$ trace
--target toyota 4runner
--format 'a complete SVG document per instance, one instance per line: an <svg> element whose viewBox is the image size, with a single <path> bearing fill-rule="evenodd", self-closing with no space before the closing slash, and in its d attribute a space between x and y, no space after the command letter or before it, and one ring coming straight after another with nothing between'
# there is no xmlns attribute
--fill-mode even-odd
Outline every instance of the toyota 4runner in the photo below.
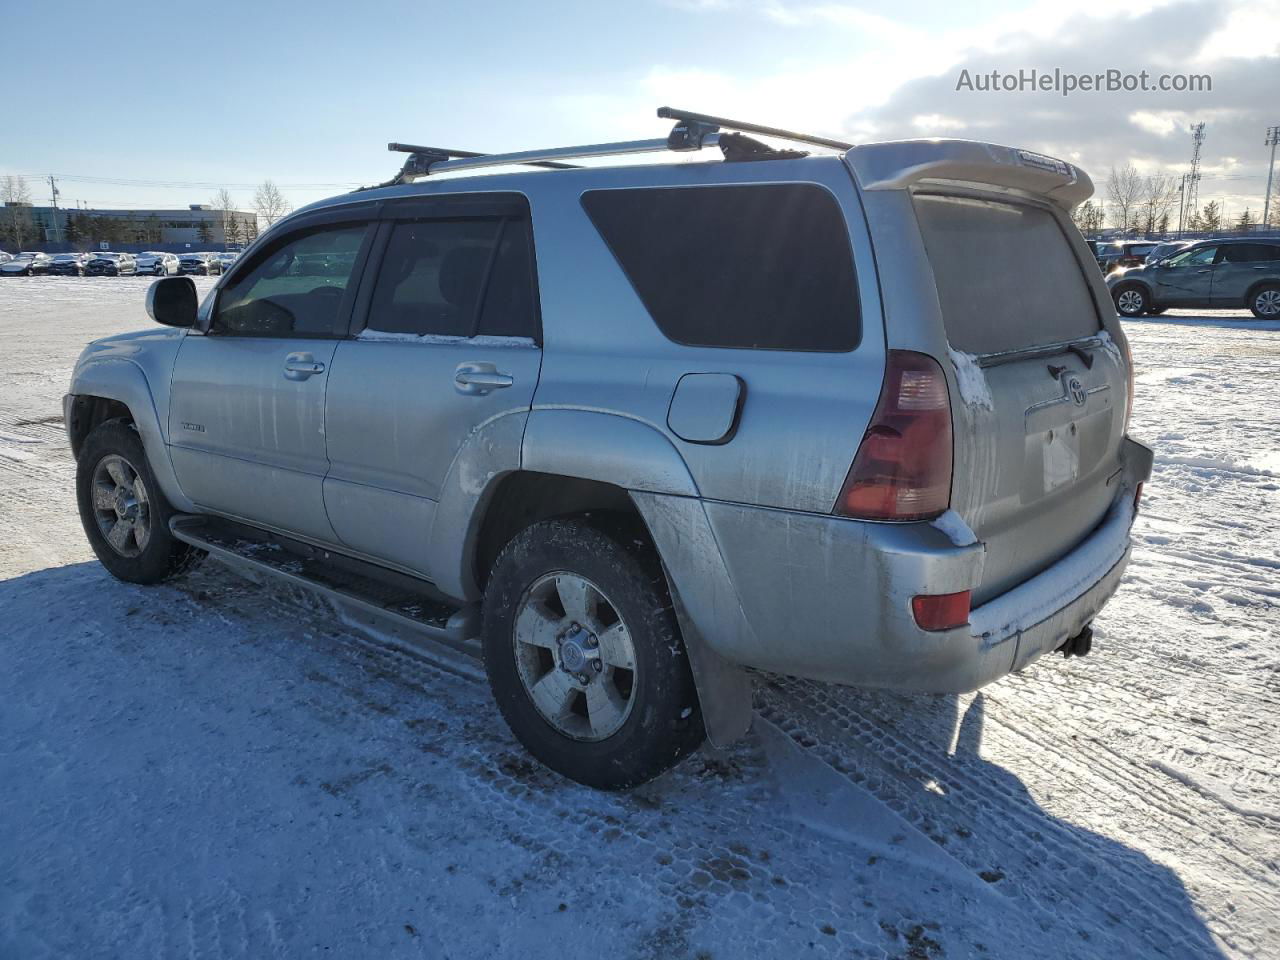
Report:
<svg viewBox="0 0 1280 960"><path fill-rule="evenodd" d="M359 613L445 646L481 654L496 703L518 739L548 766L589 785L620 789L660 774L709 737L723 745L749 728L751 668L902 691L971 691L1052 652L1087 653L1092 619L1116 589L1130 553L1129 531L1152 454L1127 436L1133 367L1108 291L1068 213L1093 191L1089 178L1070 163L976 141L923 140L861 146L664 109L678 123L668 139L493 156L416 148L394 182L310 205L268 229L199 303L188 277L159 278L147 293L147 310L163 327L93 342L80 357L64 404L84 530L102 564L121 580L155 584L205 555L309 585ZM716 146L724 162L574 167L576 157ZM824 147L826 156L772 147L729 128ZM506 163L525 168L484 176L441 176Z"/></svg>

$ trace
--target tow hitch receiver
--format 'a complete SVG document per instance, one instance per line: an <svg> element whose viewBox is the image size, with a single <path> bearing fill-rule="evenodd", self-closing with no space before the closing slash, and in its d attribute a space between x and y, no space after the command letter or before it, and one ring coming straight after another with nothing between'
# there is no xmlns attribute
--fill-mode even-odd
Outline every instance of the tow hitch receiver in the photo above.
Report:
<svg viewBox="0 0 1280 960"><path fill-rule="evenodd" d="M1087 656L1090 652L1092 647L1093 633L1091 626L1086 626L1075 636L1068 639L1060 649L1066 659L1074 656L1080 657Z"/></svg>

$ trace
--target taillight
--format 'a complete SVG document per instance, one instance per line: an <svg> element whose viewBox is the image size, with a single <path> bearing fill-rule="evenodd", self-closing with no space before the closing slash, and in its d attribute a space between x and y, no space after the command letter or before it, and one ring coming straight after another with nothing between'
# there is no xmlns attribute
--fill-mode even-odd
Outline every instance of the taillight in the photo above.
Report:
<svg viewBox="0 0 1280 960"><path fill-rule="evenodd" d="M875 412L860 445L835 506L834 513L853 518L873 520L915 520L931 518L943 513L949 506L952 475L952 427L948 388L941 366L932 357L916 352L891 350L888 357L886 374Z"/></svg>
<svg viewBox="0 0 1280 960"><path fill-rule="evenodd" d="M1133 500L1133 504L1135 512L1138 510L1143 492L1143 482L1139 482L1136 486Z"/></svg>
<svg viewBox="0 0 1280 960"><path fill-rule="evenodd" d="M912 612L917 625L922 629L928 631L942 631L962 626L969 622L971 603L971 592L966 590L960 592L937 595L918 595L912 598Z"/></svg>

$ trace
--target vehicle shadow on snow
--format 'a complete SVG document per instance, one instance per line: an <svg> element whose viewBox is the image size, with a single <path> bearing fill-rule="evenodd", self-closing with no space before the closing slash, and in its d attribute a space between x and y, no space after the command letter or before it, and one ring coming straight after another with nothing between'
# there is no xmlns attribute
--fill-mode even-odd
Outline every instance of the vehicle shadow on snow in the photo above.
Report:
<svg viewBox="0 0 1280 960"><path fill-rule="evenodd" d="M983 757L987 698L909 696L858 690L786 678L761 676L758 681L756 732L730 751L705 750L655 784L599 802L618 805L619 826L628 819L662 833L661 816L699 798L743 796L724 781L772 781L782 803L766 817L779 816L874 853L888 872L896 858L923 865L946 883L1008 898L1012 925L1057 939L1065 956L1221 956L1176 873L1120 842L1062 820L1041 807L1016 775ZM167 648L179 635L202 636L224 621L223 612L249 599L248 617L255 620L289 597L247 583L211 564L170 588L137 588L117 583L91 562L32 572L0 582L0 618L13 645L0 656L19 666L24 643L56 648L59 633L72 651L81 643L126 655L162 639ZM582 790L522 759L512 760L512 745L493 718L455 731L471 742L440 749L439 759L465 776L515 778L513 789L541 806L552 806ZM283 668L332 655L321 642L282 660ZM479 709L479 688L463 687L448 695ZM119 629L135 615L151 624L143 635ZM294 640L286 626L272 648L288 652ZM439 694L438 678L408 692ZM1046 749L1046 761L1068 770L1061 754ZM1051 748L1055 730L1029 731ZM815 783L828 793L813 804ZM1078 784L1063 778L1061 790L1077 790ZM380 725L390 713L383 704L376 719ZM130 671L148 663L130 658ZM223 655L215 641L208 656ZM363 789L385 790L373 781ZM364 689L351 694L369 701Z"/></svg>
<svg viewBox="0 0 1280 960"><path fill-rule="evenodd" d="M988 722L986 696L917 696L845 688L789 678L767 678L755 701L759 715L783 730L806 751L830 765L894 812L904 824L892 841L910 855L909 827L928 838L953 866L981 878L994 891L1010 898L1021 916L1064 941L1064 955L1223 957L1177 873L1122 842L1062 819L1042 807L1017 775L981 755ZM1032 761L1058 770L1054 791L1089 790L1070 774L1081 757L1068 762L1053 746L1057 731L1042 728L1029 731L1045 752Z"/></svg>

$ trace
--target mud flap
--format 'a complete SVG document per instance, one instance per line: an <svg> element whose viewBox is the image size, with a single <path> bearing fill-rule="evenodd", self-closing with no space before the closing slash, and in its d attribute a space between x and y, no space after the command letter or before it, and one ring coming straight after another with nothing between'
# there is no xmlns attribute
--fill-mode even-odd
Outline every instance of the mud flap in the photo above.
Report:
<svg viewBox="0 0 1280 960"><path fill-rule="evenodd" d="M647 493L632 490L631 495L658 550L691 665L708 738L715 747L724 748L744 736L750 729L752 713L752 682L745 668L718 652L704 630L715 629L725 634L714 639L718 642L730 641L741 631L749 630L700 499Z"/></svg>
<svg viewBox="0 0 1280 960"><path fill-rule="evenodd" d="M668 573L668 585L684 641L698 695L707 737L713 746L724 749L747 734L752 723L752 681L745 668L722 657L709 646L688 613Z"/></svg>

